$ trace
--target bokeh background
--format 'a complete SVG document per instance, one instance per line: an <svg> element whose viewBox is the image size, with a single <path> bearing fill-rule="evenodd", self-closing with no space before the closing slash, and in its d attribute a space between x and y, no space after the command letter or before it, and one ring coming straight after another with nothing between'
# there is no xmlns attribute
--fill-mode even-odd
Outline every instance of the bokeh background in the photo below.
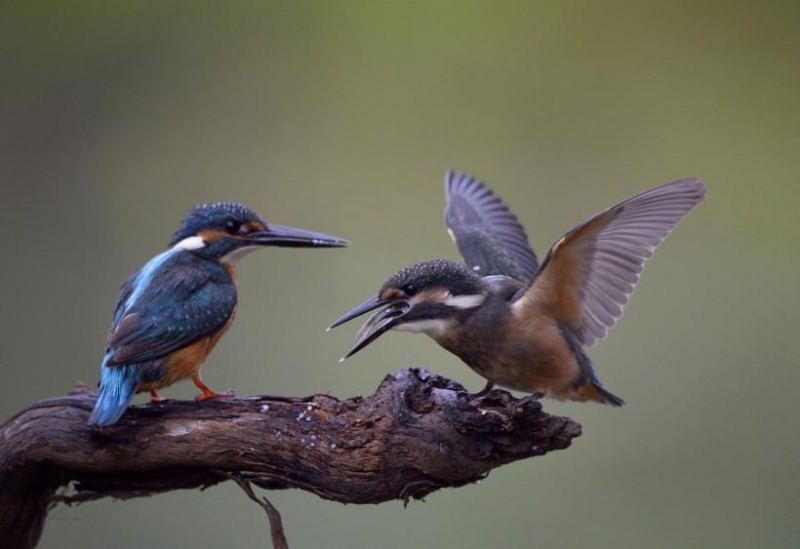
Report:
<svg viewBox="0 0 800 549"><path fill-rule="evenodd" d="M95 383L116 290L126 276L162 248L188 208L203 201L242 200L272 221L347 236L353 247L334 251L271 250L248 257L240 270L240 310L236 324L204 367L205 380L217 390L294 395L325 392L341 397L371 393L386 373L417 364L478 389L483 381L426 337L390 334L345 364L336 362L352 341L356 325L324 333L329 322L368 296L395 270L414 261L458 255L442 227L443 173L449 167L472 172L487 181L517 212L539 253L584 217L654 185L695 174L708 183L709 197L658 250L621 322L591 354L607 387L630 402L626 408L547 402L546 409L581 421L585 434L568 450L500 468L479 485L436 493L424 503L342 506L298 491L269 494L282 512L291 547L779 548L800 546L800 343L798 214L800 210L800 2L669 2L460 2L9 2L0 5L0 340L1 420L37 399L65 394L77 380ZM42 541L42 548L247 548L268 546L267 518L236 487L225 485L126 502L103 501L52 511ZM192 398L194 389L186 384L165 391L171 398Z"/></svg>

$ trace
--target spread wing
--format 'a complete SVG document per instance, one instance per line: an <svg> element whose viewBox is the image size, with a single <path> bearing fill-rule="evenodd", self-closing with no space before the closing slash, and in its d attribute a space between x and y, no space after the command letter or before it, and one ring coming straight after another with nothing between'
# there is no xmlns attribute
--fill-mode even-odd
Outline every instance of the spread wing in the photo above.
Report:
<svg viewBox="0 0 800 549"><path fill-rule="evenodd" d="M523 315L528 308L543 308L571 328L582 344L591 346L604 337L621 315L639 279L645 260L651 257L655 249L690 211L704 199L706 187L698 179L686 179L667 184L645 192L600 213L574 228L558 241L549 252L536 278L513 305L515 313Z"/></svg>
<svg viewBox="0 0 800 549"><path fill-rule="evenodd" d="M444 217L447 228L466 264L482 276L503 275L525 282L529 281L535 276L538 266L535 254L528 243L525 231L515 216L508 208L492 191L476 178L464 173L455 173L448 169L445 180L446 207Z"/></svg>
<svg viewBox="0 0 800 549"><path fill-rule="evenodd" d="M197 264L179 264L165 267L151 279L134 303L128 303L132 293L131 286L136 281L136 276L130 278L120 291L115 319L108 337L107 346L110 353L106 366L136 363L163 357L219 330L226 324L235 310L237 297L234 285L214 278L208 270Z"/></svg>

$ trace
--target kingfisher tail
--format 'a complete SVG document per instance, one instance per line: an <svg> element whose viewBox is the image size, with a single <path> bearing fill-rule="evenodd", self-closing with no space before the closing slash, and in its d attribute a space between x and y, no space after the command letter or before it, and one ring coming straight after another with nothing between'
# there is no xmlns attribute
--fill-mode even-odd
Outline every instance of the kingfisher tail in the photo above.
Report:
<svg viewBox="0 0 800 549"><path fill-rule="evenodd" d="M617 407L623 406L626 402L619 397L608 391L604 387L598 383L591 383L591 388L589 392L594 395L592 399L602 403Z"/></svg>
<svg viewBox="0 0 800 549"><path fill-rule="evenodd" d="M592 401L617 407L625 405L624 400L605 389L599 382L590 381L581 386L564 391L553 396L558 399L582 402Z"/></svg>
<svg viewBox="0 0 800 549"><path fill-rule="evenodd" d="M100 427L111 425L117 422L130 403L140 382L139 367L135 365L124 365L110 367L103 365L101 369L100 391L94 408L88 421L88 425L96 425Z"/></svg>

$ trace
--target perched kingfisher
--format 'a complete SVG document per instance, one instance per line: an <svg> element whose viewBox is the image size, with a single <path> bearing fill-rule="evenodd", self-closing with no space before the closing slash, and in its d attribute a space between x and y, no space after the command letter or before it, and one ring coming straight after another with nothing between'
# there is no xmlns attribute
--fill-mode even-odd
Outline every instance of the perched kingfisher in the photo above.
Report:
<svg viewBox="0 0 800 549"><path fill-rule="evenodd" d="M448 171L445 180L446 208L444 216L446 226L467 266L449 260L435 260L408 266L392 276L374 296L334 322L331 329L376 308L386 307L371 317L359 331L354 345L342 360L359 351L389 330L425 333L488 381L480 396L496 385L562 400L593 401L620 407L625 402L604 388L583 346L592 346L604 337L620 316L643 270L643 263L674 228L705 197L706 188L698 179L685 179L654 188L603 211L576 226L555 243L540 267L521 224L507 206L484 184L467 174Z"/></svg>
<svg viewBox="0 0 800 549"><path fill-rule="evenodd" d="M128 406L135 393L149 391L154 402L162 400L158 390L189 377L202 392L197 401L232 396L232 393L217 393L206 387L200 376L200 366L233 322L237 306L236 261L250 252L265 246L302 247L341 247L349 244L346 240L333 236L283 226L269 225L250 209L235 203L215 203L196 207L190 211L169 243L169 249L153 258L127 280L120 289L101 367L100 391L88 424L102 426L115 424Z"/></svg>

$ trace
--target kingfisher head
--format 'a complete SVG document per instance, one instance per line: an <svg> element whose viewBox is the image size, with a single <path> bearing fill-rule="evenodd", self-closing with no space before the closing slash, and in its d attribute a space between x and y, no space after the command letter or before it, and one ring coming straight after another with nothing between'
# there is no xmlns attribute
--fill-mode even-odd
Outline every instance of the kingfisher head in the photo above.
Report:
<svg viewBox="0 0 800 549"><path fill-rule="evenodd" d="M264 246L301 247L340 247L348 245L348 241L335 236L277 225L269 225L257 214L249 208L237 203L222 202L197 206L190 211L170 240L170 246L184 250L205 258L231 263L250 252Z"/></svg>
<svg viewBox="0 0 800 549"><path fill-rule="evenodd" d="M456 326L481 306L489 295L489 286L483 278L463 265L449 260L434 260L405 267L384 283L377 294L334 322L329 329L336 327L374 309L385 307L369 319L359 331L354 345L343 359L354 354L389 330L395 330L426 333L432 337L437 338Z"/></svg>

